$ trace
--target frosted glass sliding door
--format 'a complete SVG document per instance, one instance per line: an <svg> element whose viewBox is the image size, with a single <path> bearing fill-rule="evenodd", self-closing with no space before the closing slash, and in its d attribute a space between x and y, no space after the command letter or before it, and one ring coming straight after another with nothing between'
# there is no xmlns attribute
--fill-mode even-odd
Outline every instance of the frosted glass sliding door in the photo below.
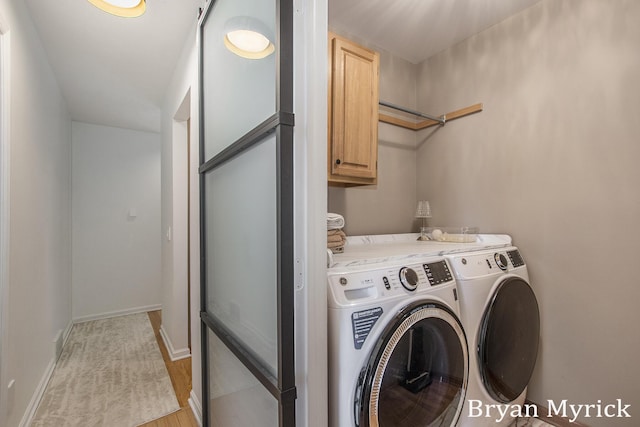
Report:
<svg viewBox="0 0 640 427"><path fill-rule="evenodd" d="M209 346L208 350L209 356L208 363L210 367L209 383L210 397L209 419L211 426L221 426L225 425L239 427L278 426L278 401L235 356L213 332L208 331Z"/></svg>
<svg viewBox="0 0 640 427"><path fill-rule="evenodd" d="M231 334L262 362L272 375L277 376L277 243L276 146L276 135L271 135L265 140L246 150L245 154L231 160L205 175L205 207L207 222L205 233L207 277L207 312L226 326Z"/></svg>
<svg viewBox="0 0 640 427"><path fill-rule="evenodd" d="M200 158L201 252L202 268L201 299L203 382L203 422L208 426L222 427L255 426L257 417L261 426L295 426L294 326L293 243L293 181L292 31L293 9L291 1L265 0L213 0L207 5L200 22ZM250 31L263 33L273 48L264 55L247 54L232 43L237 40L229 34L245 24Z"/></svg>
<svg viewBox="0 0 640 427"><path fill-rule="evenodd" d="M225 45L226 30L239 18L250 18L263 25L271 38L275 35L276 3L272 0L217 0L213 6L202 32L202 42L206 54L202 56L203 84L203 121L205 137L204 146L204 158L210 159L274 114L276 110L276 55L272 54L262 59L246 59L232 52Z"/></svg>

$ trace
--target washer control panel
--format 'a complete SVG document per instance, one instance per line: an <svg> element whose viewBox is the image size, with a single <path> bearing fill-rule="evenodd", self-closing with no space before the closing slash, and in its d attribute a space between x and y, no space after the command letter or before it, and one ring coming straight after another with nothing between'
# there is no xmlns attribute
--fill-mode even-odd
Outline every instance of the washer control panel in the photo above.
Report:
<svg viewBox="0 0 640 427"><path fill-rule="evenodd" d="M409 267L402 267L399 272L399 276L400 282L404 288L410 291L415 291L419 282L419 277L415 270Z"/></svg>
<svg viewBox="0 0 640 427"><path fill-rule="evenodd" d="M439 285L453 280L453 277L448 265L445 261L435 263L423 264L423 267L427 276L427 278L431 286Z"/></svg>
<svg viewBox="0 0 640 427"><path fill-rule="evenodd" d="M455 280L447 260L440 258L432 261L406 265L381 268L361 272L333 273L329 272L328 281L331 293L339 304L349 304L367 299L374 299L378 297L384 297L405 295L417 293L447 284L455 284Z"/></svg>

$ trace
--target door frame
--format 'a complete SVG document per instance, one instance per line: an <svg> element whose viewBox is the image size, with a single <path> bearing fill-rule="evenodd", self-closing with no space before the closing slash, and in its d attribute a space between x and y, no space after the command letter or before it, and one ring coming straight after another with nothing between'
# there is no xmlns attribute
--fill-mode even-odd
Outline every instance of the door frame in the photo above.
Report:
<svg viewBox="0 0 640 427"><path fill-rule="evenodd" d="M190 128L192 115L191 106L191 87L188 87L181 101L172 118L172 159L174 159L172 168L173 194L172 216L173 264L171 283L173 298L180 298L184 297L184 301L180 300L178 304L172 305L172 312L174 317L171 321L173 325L172 331L177 334L173 339L186 344L186 347L180 347L171 357L177 359L191 356L191 309L190 302L192 298L191 293L191 216L191 185ZM176 157L181 162L175 162Z"/></svg>
<svg viewBox="0 0 640 427"><path fill-rule="evenodd" d="M10 117L9 113L10 103L10 39L9 28L3 16L0 14L0 423L6 420L9 409L10 400L7 396L13 392L8 381L6 364L8 359L7 349L8 331L8 312L10 245Z"/></svg>

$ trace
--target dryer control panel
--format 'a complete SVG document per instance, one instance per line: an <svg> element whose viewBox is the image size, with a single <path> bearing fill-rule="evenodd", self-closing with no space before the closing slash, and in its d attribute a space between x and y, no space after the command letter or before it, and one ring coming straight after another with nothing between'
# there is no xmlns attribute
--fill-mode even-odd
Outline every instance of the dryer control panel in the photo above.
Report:
<svg viewBox="0 0 640 427"><path fill-rule="evenodd" d="M493 251L484 251L453 256L451 260L457 280L464 280L508 272L516 268L526 266L518 248L511 247Z"/></svg>
<svg viewBox="0 0 640 427"><path fill-rule="evenodd" d="M328 273L329 290L336 302L340 305L348 305L368 299L373 299L385 297L403 296L431 291L448 284L456 284L453 275L447 260L443 259L439 259L426 262L409 264L401 266L385 267L366 271L343 273Z"/></svg>

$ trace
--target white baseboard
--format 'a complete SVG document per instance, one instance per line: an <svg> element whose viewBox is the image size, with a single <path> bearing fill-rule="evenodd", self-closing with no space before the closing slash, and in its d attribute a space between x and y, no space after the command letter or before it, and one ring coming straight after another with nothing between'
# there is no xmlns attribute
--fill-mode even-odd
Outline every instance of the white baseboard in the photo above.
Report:
<svg viewBox="0 0 640 427"><path fill-rule="evenodd" d="M25 427L30 426L37 409L57 364L57 358L54 353L54 356L48 365L26 409L22 419L19 424L19 427ZM68 339L73 326L73 321L69 321L69 322L62 333L62 337L63 341L62 345L63 349Z"/></svg>
<svg viewBox="0 0 640 427"><path fill-rule="evenodd" d="M73 319L73 324L81 323L89 321L98 320L121 316L126 315L159 310L162 308L161 304L151 305L131 308L127 309L91 315L77 317Z"/></svg>
<svg viewBox="0 0 640 427"><path fill-rule="evenodd" d="M55 362L56 364L61 354L63 349L70 334L71 330L73 326L73 322L70 320L66 327L63 329L59 330L53 340L54 350L54 354Z"/></svg>
<svg viewBox="0 0 640 427"><path fill-rule="evenodd" d="M68 324L63 333L63 349L66 344L70 334L73 327L74 322L70 320Z"/></svg>
<svg viewBox="0 0 640 427"><path fill-rule="evenodd" d="M172 343L170 339L164 329L162 325L159 331L166 348L171 361L175 361L187 358L191 356L190 348L176 349L174 348Z"/></svg>
<svg viewBox="0 0 640 427"><path fill-rule="evenodd" d="M189 405L196 420L199 426L202 427L203 424L202 419L202 412L201 405L196 395L193 390L191 390L189 399L188 400Z"/></svg>
<svg viewBox="0 0 640 427"><path fill-rule="evenodd" d="M19 427L25 427L30 426L39 404L42 398L45 391L49 381L53 373L56 364L55 357L50 362L33 395L31 399L19 424Z"/></svg>

